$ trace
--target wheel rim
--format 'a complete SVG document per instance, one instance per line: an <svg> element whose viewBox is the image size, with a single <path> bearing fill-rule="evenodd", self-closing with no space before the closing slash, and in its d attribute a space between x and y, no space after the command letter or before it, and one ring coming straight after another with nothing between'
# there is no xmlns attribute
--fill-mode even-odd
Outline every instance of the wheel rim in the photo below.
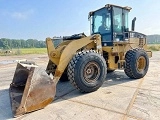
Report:
<svg viewBox="0 0 160 120"><path fill-rule="evenodd" d="M85 67L83 72L84 76L84 79L86 83L92 83L96 81L97 81L98 77L99 79L100 74L100 70L99 65L95 62L91 62L87 63Z"/></svg>
<svg viewBox="0 0 160 120"><path fill-rule="evenodd" d="M145 69L146 65L146 60L144 56L142 56L138 58L137 63L137 68L139 72L141 72Z"/></svg>

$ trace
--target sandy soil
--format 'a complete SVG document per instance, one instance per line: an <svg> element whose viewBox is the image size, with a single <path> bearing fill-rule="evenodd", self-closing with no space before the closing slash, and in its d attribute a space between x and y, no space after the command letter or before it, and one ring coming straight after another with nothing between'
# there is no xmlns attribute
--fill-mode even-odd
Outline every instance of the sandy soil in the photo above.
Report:
<svg viewBox="0 0 160 120"><path fill-rule="evenodd" d="M36 111L22 116L17 118L13 118L10 103L9 93L8 89L13 77L16 66L15 60L26 59L34 61L41 67L46 68L48 62L48 58L46 54L40 55L35 55L13 56L0 56L0 116L0 120L11 119L36 120L42 120L46 119L53 120L86 120L84 119L91 120L141 120L139 119L148 120L159 120L160 118L160 68L160 52L153 52L153 56L150 60L150 66L147 74L144 78L140 79L132 80L127 77L122 70L118 70L113 73L107 75L106 80L101 88L95 92L86 94L82 94L77 90L68 82L58 82L57 89L56 98L53 103L41 110Z"/></svg>

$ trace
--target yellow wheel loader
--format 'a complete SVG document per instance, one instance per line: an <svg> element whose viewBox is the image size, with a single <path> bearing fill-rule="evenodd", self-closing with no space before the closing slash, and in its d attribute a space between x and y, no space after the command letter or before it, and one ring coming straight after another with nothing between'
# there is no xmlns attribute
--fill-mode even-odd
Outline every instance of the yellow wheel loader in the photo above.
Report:
<svg viewBox="0 0 160 120"><path fill-rule="evenodd" d="M15 117L30 112L43 108L54 100L54 97L56 93L56 86L59 80L63 78L63 79L68 80L78 89L82 92L86 93L95 91L101 87L105 79L108 72L112 72L117 69L123 69L126 75L132 79L137 79L141 78L145 76L148 70L149 64L149 59L152 55L152 51L147 51L147 46L146 35L134 31L136 17L132 21L132 26L130 32L128 25L128 14L132 8L128 7L124 7L108 4L103 7L95 11L90 12L88 18L90 21L91 31L91 35L87 36L83 33L70 36L63 37L63 41L58 46L54 47L54 41L50 38L46 38L46 42L49 60L46 70L37 66L34 62L24 61L20 61L17 65L13 80L10 86L10 95L12 110ZM49 74L53 74L53 78L50 77Z"/></svg>

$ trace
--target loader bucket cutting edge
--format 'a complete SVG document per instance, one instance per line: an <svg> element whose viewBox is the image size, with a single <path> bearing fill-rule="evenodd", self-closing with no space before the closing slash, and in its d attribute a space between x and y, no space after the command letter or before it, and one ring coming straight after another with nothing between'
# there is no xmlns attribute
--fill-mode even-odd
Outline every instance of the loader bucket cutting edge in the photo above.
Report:
<svg viewBox="0 0 160 120"><path fill-rule="evenodd" d="M10 98L12 110L14 117L20 116L20 115L37 110L43 108L52 102L54 98L56 91L56 85L54 81L49 77L45 70L33 64L29 63L17 63L17 65L13 79L12 84L11 82L9 91L10 95Z"/></svg>

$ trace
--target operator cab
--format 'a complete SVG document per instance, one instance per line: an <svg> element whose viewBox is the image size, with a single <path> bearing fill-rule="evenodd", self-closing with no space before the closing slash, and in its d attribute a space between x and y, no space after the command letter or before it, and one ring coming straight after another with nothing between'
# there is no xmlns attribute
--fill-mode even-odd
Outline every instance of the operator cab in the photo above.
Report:
<svg viewBox="0 0 160 120"><path fill-rule="evenodd" d="M90 24L91 28L91 34L100 34L102 38L102 46L113 46L113 41L119 40L117 41L124 40L124 33L129 31L128 22L128 13L130 12L131 8L129 7L122 7L114 5L108 4L106 6L102 8L95 11L89 13Z"/></svg>

